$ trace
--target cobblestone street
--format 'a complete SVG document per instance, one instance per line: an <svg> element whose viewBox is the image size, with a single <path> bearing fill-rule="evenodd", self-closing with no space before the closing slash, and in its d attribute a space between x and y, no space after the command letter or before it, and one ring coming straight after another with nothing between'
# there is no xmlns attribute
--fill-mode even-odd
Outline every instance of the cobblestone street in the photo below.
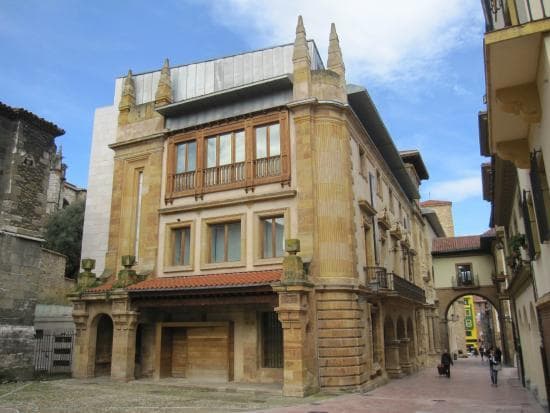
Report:
<svg viewBox="0 0 550 413"><path fill-rule="evenodd" d="M116 413L139 412L147 413L158 412L168 413L177 412L228 412L261 411L266 413L357 412L469 412L514 412L535 413L544 412L532 395L522 388L516 376L516 369L504 368L500 375L498 387L491 387L487 363L482 364L479 358L457 360L452 370L452 379L438 376L434 369L427 369L406 378L395 380L384 386L367 393L336 396L318 395L303 399L284 398L267 388L259 392L254 386L241 386L238 392L233 386L221 386L214 390L178 386L175 382L165 381L161 384L147 381L124 383L113 382L107 379L83 380L61 380L0 385L0 413L32 412L49 413L74 413L111 412Z"/></svg>

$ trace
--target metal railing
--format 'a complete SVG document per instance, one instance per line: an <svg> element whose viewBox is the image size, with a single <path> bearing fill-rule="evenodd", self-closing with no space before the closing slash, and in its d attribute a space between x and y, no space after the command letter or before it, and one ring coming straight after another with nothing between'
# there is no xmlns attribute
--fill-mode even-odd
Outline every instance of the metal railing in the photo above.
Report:
<svg viewBox="0 0 550 413"><path fill-rule="evenodd" d="M391 274L393 288L400 296L416 301L424 303L426 302L425 292L423 289L401 277L396 274Z"/></svg>
<svg viewBox="0 0 550 413"><path fill-rule="evenodd" d="M486 31L488 32L539 20L550 17L550 2L547 0L482 0L482 4L486 23Z"/></svg>
<svg viewBox="0 0 550 413"><path fill-rule="evenodd" d="M480 286L479 281L478 275L476 274L465 275L457 274L451 278L453 288L476 288Z"/></svg>
<svg viewBox="0 0 550 413"><path fill-rule="evenodd" d="M72 354L74 339L74 331L67 331L65 332L50 332L37 334L34 339L35 343L34 356L34 370L36 375L46 375L67 374L71 373Z"/></svg>
<svg viewBox="0 0 550 413"><path fill-rule="evenodd" d="M376 289L388 289L389 287L387 270L383 267L366 267L367 279L367 283L371 288Z"/></svg>
<svg viewBox="0 0 550 413"><path fill-rule="evenodd" d="M271 157L263 158L255 160L255 173L257 178L260 178L272 176L277 176L281 174L281 156L273 156Z"/></svg>
<svg viewBox="0 0 550 413"><path fill-rule="evenodd" d="M378 292L381 290L392 291L405 298L424 303L426 301L425 292L422 288L396 274L387 272L385 268L381 267L366 267L367 283L373 291Z"/></svg>

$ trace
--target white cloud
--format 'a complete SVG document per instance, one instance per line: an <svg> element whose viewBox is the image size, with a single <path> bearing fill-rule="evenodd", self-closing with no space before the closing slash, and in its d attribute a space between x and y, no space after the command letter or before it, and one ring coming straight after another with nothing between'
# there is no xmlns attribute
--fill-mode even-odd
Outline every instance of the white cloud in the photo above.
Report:
<svg viewBox="0 0 550 413"><path fill-rule="evenodd" d="M431 79L439 77L438 70L441 59L466 42L479 42L483 25L480 3L475 0L397 0L386 2L378 0L278 0L220 0L213 3L212 8L217 20L228 27L245 33L253 47L292 42L298 14L303 15L307 36L315 40L325 61L331 21L336 24L348 72L348 81L357 81L364 79L385 84L406 80Z"/></svg>
<svg viewBox="0 0 550 413"><path fill-rule="evenodd" d="M454 202L459 202L474 197L480 200L482 196L482 184L480 176L474 176L430 183L428 183L422 192L424 193L423 199L429 199L446 200Z"/></svg>

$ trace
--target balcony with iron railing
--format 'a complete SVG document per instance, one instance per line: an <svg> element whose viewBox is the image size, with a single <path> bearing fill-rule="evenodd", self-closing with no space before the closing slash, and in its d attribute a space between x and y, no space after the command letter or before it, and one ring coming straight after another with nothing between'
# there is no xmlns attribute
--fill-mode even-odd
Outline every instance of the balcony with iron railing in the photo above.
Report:
<svg viewBox="0 0 550 413"><path fill-rule="evenodd" d="M425 291L413 283L403 278L396 274L390 272L388 273L384 267L366 267L367 284L374 292L379 294L396 295L411 300L423 303L426 303Z"/></svg>
<svg viewBox="0 0 550 413"><path fill-rule="evenodd" d="M527 23L545 19L550 17L550 0L482 0L482 4L486 23L486 32L498 30L513 26L523 25Z"/></svg>
<svg viewBox="0 0 550 413"><path fill-rule="evenodd" d="M452 284L453 289L463 289L478 288L480 287L479 278L477 274L457 274L451 278Z"/></svg>

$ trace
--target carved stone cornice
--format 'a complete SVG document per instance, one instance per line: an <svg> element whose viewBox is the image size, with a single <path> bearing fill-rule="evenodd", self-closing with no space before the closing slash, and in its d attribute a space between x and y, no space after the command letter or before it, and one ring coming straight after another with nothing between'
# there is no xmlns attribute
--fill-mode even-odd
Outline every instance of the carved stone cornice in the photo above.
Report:
<svg viewBox="0 0 550 413"><path fill-rule="evenodd" d="M381 214L378 218L378 225L384 230L389 230L391 227L391 223L389 218L389 214L386 208L385 207Z"/></svg>
<svg viewBox="0 0 550 413"><path fill-rule="evenodd" d="M498 142L496 145L496 149L497 153L501 159L506 160L512 161L517 168L524 169L528 169L530 165L529 148L528 140L525 138L517 139L505 141Z"/></svg>
<svg viewBox="0 0 550 413"><path fill-rule="evenodd" d="M541 110L539 96L536 84L534 83L528 83L496 90L496 97L500 107L504 112L519 115L526 123L536 123L540 122L541 116Z"/></svg>

